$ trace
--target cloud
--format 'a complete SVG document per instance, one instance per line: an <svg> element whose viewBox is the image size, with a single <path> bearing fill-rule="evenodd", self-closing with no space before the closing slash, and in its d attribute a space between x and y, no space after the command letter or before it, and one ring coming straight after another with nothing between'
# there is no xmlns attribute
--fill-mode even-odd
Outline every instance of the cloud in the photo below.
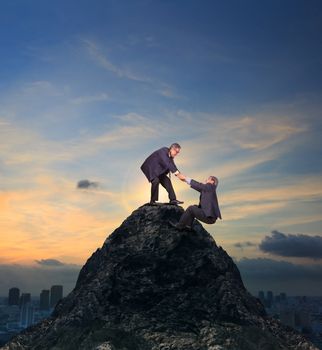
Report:
<svg viewBox="0 0 322 350"><path fill-rule="evenodd" d="M2 120L0 115L0 126L9 126L10 124L7 120L3 119Z"/></svg>
<svg viewBox="0 0 322 350"><path fill-rule="evenodd" d="M256 183L252 183L255 188L247 188L244 184L243 191L239 190L232 191L225 194L225 200L228 204L252 202L262 202L269 199L271 202L282 201L304 201L316 199L321 199L322 197L321 176L315 175L307 175L302 177L296 176L288 176L287 179L278 179L277 184L275 179L272 179L268 182L264 182L259 191L254 185L260 186L261 179L257 179Z"/></svg>
<svg viewBox="0 0 322 350"><path fill-rule="evenodd" d="M84 193L76 189L73 181L63 180L52 173L52 176L37 176L30 188L0 191L0 208L3 215L0 218L0 226L3 232L9 233L1 243L1 260L6 263L31 263L31 257L40 261L45 256L61 260L57 255L72 257L72 261L79 263L83 262L93 252L120 223L126 214L118 204L108 200L114 194L106 193L102 194L97 191L88 191Z"/></svg>
<svg viewBox="0 0 322 350"><path fill-rule="evenodd" d="M88 134L62 140L56 141L44 136L31 128L5 120L0 129L0 150L2 157L2 161L6 164L7 168L25 164L23 170L38 173L38 168L42 168L51 164L63 162L67 164L79 158L89 159L98 154L103 149L107 151L114 149L134 149L138 148L148 140L154 139L161 136L157 126L159 125L148 118L134 113L130 113L125 116L114 116L112 123L100 128L95 134ZM28 168L27 164L32 165Z"/></svg>
<svg viewBox="0 0 322 350"><path fill-rule="evenodd" d="M305 215L303 212L301 215L296 215L293 217L287 217L281 218L276 222L276 226L284 226L297 225L295 226L301 225L305 225L313 223L321 222L322 221L322 217L319 213L313 214L314 215L310 214Z"/></svg>
<svg viewBox="0 0 322 350"><path fill-rule="evenodd" d="M97 150L98 149L109 146L120 149L129 149L133 146L138 146L146 140L150 140L160 135L159 131L155 127L151 125L151 120L146 123L141 123L138 119L138 122L136 123L125 125L121 124L115 128L104 133L91 140L90 141L90 146Z"/></svg>
<svg viewBox="0 0 322 350"><path fill-rule="evenodd" d="M105 101L110 100L110 96L108 94L104 93L101 93L96 95L82 96L76 97L72 99L71 100L72 103L77 105L82 104L86 104L96 102Z"/></svg>
<svg viewBox="0 0 322 350"><path fill-rule="evenodd" d="M253 247L257 246L257 245L251 242L247 241L245 242L238 242L234 244L234 246L241 249L251 247Z"/></svg>
<svg viewBox="0 0 322 350"><path fill-rule="evenodd" d="M93 61L101 67L107 71L111 72L116 76L120 78L138 82L146 84L150 86L154 92L164 97L172 99L182 99L182 96L176 93L174 88L169 85L169 84L136 72L132 69L123 66L123 67L112 62L110 58L104 52L104 48L99 46L99 45L91 40L85 39L82 42ZM151 37L146 39L150 47L153 42L153 38Z"/></svg>
<svg viewBox="0 0 322 350"><path fill-rule="evenodd" d="M178 129L184 123L190 127L190 132L189 136L193 138L192 143L191 151L195 150L194 153L213 152L218 155L223 155L238 150L250 155L256 152L261 152L272 149L274 146L279 145L297 135L309 131L309 124L305 119L295 120L288 116L282 116L277 113L263 114L254 114L246 116L237 116L225 117L211 113L190 113L186 111L178 110L173 116L178 122ZM199 144L194 140L195 138L203 140Z"/></svg>
<svg viewBox="0 0 322 350"><path fill-rule="evenodd" d="M292 222L300 224L321 221L321 216L312 214L312 211L306 211L311 201L321 201L322 197L321 176L314 175L296 176L288 176L287 179L275 179L274 176L270 177L259 176L258 177L250 175L248 180L249 173L243 175L244 182L242 186L235 188L227 189L220 194L220 202L227 213L224 220L239 220L248 217L252 217L262 215L271 216L270 221L274 226L278 225L282 226L291 224ZM272 215L272 213L281 213L290 209L290 213L281 220L278 215ZM235 176L232 174L227 173L225 177L222 177L223 181L227 181L227 176ZM298 212L302 205L302 212ZM292 217L294 212L294 220ZM222 187L219 187L220 192Z"/></svg>
<svg viewBox="0 0 322 350"><path fill-rule="evenodd" d="M86 179L84 180L82 180L78 181L77 186L78 189L95 189L99 187L99 183L97 182L90 181Z"/></svg>
<svg viewBox="0 0 322 350"><path fill-rule="evenodd" d="M243 258L236 262L246 286L252 293L257 294L259 290L272 290L276 293L285 292L290 295L320 295L322 287L322 265L320 264L302 265L284 261L278 261L270 259L260 258Z"/></svg>
<svg viewBox="0 0 322 350"><path fill-rule="evenodd" d="M234 139L233 141L243 149L256 150L261 150L269 148L273 145L278 144L296 134L307 131L307 127L303 124L299 125L295 123L290 123L290 121L285 118L280 119L280 117L276 116L269 118L256 118L253 116L248 116L226 122L226 127L230 129L234 135Z"/></svg>
<svg viewBox="0 0 322 350"><path fill-rule="evenodd" d="M168 98L177 99L182 99L183 97L178 94L174 91L173 87L170 86L170 85L163 83L159 90L156 91L160 94L160 95Z"/></svg>
<svg viewBox="0 0 322 350"><path fill-rule="evenodd" d="M60 91L52 82L48 81L31 81L33 82L25 83L21 91L24 96L27 97L38 95L39 97L39 94L53 97L54 96L63 96L63 91Z"/></svg>
<svg viewBox="0 0 322 350"><path fill-rule="evenodd" d="M120 78L125 78L131 80L142 82L151 82L151 78L141 76L138 74L134 73L128 69L120 67L111 62L111 61L107 56L103 54L101 49L93 41L87 40L83 40L83 42L90 55L93 59L97 63L106 70L111 72Z"/></svg>
<svg viewBox="0 0 322 350"><path fill-rule="evenodd" d="M15 122L9 122L0 129L0 150L2 153L2 160L8 167L23 164L25 165L24 169L29 169L25 164L34 164L30 169L37 171L37 166L42 167L47 164L59 161L68 161L76 156L75 148L75 140L67 140L64 142L56 142L44 137L39 133L30 127L27 127Z"/></svg>
<svg viewBox="0 0 322 350"><path fill-rule="evenodd" d="M240 220L246 218L265 215L266 217L270 213L276 212L282 208L286 206L286 203L282 201L274 203L275 202L271 202L269 197L265 199L261 202L252 201L251 197L244 203L240 202L236 202L232 205L227 203L226 199L230 200L228 195L223 195L220 199L221 204L225 213L224 217L225 221L235 221ZM247 192L239 191L244 193L246 199Z"/></svg>
<svg viewBox="0 0 322 350"><path fill-rule="evenodd" d="M35 260L36 263L43 266L51 266L55 267L59 266L58 267L64 266L66 265L58 260L54 259L42 259L40 260Z"/></svg>
<svg viewBox="0 0 322 350"><path fill-rule="evenodd" d="M262 241L258 247L264 252L269 253L280 256L289 257L304 257L314 259L322 259L322 236L312 236L301 234L285 234L276 230L272 232L272 236L266 236Z"/></svg>

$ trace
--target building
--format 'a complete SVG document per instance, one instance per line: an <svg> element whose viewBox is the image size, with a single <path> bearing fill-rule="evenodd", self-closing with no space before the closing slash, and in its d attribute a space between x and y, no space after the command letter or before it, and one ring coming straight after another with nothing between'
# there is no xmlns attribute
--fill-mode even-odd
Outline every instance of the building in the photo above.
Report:
<svg viewBox="0 0 322 350"><path fill-rule="evenodd" d="M265 298L264 291L259 291L258 293L258 297L263 304L265 302Z"/></svg>
<svg viewBox="0 0 322 350"><path fill-rule="evenodd" d="M50 306L50 291L48 290L42 290L41 294L40 295L40 307L39 305L40 310L49 310Z"/></svg>
<svg viewBox="0 0 322 350"><path fill-rule="evenodd" d="M31 294L29 293L22 293L20 299L20 305L19 303L20 307L21 307L26 304L29 303L31 303Z"/></svg>
<svg viewBox="0 0 322 350"><path fill-rule="evenodd" d="M281 323L282 323L293 328L295 328L295 311L291 309L285 309L281 311L280 315L280 319Z"/></svg>
<svg viewBox="0 0 322 350"><path fill-rule="evenodd" d="M50 306L51 308L55 307L55 306L58 302L60 300L63 298L63 286L61 285L55 285L51 287L50 296Z"/></svg>
<svg viewBox="0 0 322 350"><path fill-rule="evenodd" d="M274 300L274 296L272 291L267 291L267 306L270 307L271 307L271 304L272 306Z"/></svg>
<svg viewBox="0 0 322 350"><path fill-rule="evenodd" d="M296 311L295 316L295 325L301 328L310 328L312 319L310 311L306 309L300 309Z"/></svg>
<svg viewBox="0 0 322 350"><path fill-rule="evenodd" d="M20 323L21 327L25 328L31 326L34 322L34 308L29 301L28 303L22 304L20 318Z"/></svg>
<svg viewBox="0 0 322 350"><path fill-rule="evenodd" d="M19 288L14 287L10 289L9 288L8 301L8 305L19 305L20 293L20 292Z"/></svg>
<svg viewBox="0 0 322 350"><path fill-rule="evenodd" d="M13 322L13 323L18 322L19 322L20 318L20 310L18 305L4 305L0 306L0 318L1 316L0 324L4 321L8 323ZM2 317L5 315L7 317Z"/></svg>

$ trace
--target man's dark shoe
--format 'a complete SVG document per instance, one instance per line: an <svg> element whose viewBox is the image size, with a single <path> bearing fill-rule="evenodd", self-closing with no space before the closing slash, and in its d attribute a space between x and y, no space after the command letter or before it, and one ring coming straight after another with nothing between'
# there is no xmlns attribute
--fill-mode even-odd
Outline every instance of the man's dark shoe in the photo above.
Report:
<svg viewBox="0 0 322 350"><path fill-rule="evenodd" d="M182 201L180 201L176 199L174 200L172 200L168 203L171 204L176 205L185 203Z"/></svg>
<svg viewBox="0 0 322 350"><path fill-rule="evenodd" d="M179 230L180 230L180 231L185 229L186 228L178 223L174 223L173 221L169 220L169 225Z"/></svg>
<svg viewBox="0 0 322 350"><path fill-rule="evenodd" d="M157 205L156 201L151 201L148 203L152 206L156 206Z"/></svg>

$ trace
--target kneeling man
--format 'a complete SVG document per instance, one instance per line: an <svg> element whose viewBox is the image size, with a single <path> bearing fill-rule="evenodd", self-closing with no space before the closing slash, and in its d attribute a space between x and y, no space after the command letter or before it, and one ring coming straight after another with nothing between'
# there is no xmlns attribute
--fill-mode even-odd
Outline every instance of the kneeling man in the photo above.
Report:
<svg viewBox="0 0 322 350"><path fill-rule="evenodd" d="M205 183L200 183L194 180L187 177L183 179L185 181L194 189L200 193L200 200L199 205L195 205L189 206L186 210L182 215L178 223L174 223L171 221L169 221L170 225L180 230L182 230L186 228L191 229L193 222L195 218L205 223L210 224L214 224L218 218L222 219L219 207L218 202L216 191L218 184L218 179L214 176L209 176Z"/></svg>

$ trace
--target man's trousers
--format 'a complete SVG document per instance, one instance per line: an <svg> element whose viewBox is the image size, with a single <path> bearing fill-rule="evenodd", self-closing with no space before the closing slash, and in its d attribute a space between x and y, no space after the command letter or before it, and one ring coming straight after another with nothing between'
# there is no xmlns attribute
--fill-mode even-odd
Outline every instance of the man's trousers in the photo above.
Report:
<svg viewBox="0 0 322 350"><path fill-rule="evenodd" d="M158 177L154 178L151 182L151 202L157 201L158 200L159 192L159 184L160 184L165 188L168 193L169 199L171 201L176 199L176 197L171 181L167 175L163 174Z"/></svg>
<svg viewBox="0 0 322 350"><path fill-rule="evenodd" d="M208 224L212 224L216 222L216 218L206 216L203 210L196 205L190 205L185 211L182 215L179 221L178 225L181 227L189 226L191 227L195 218L203 222Z"/></svg>

